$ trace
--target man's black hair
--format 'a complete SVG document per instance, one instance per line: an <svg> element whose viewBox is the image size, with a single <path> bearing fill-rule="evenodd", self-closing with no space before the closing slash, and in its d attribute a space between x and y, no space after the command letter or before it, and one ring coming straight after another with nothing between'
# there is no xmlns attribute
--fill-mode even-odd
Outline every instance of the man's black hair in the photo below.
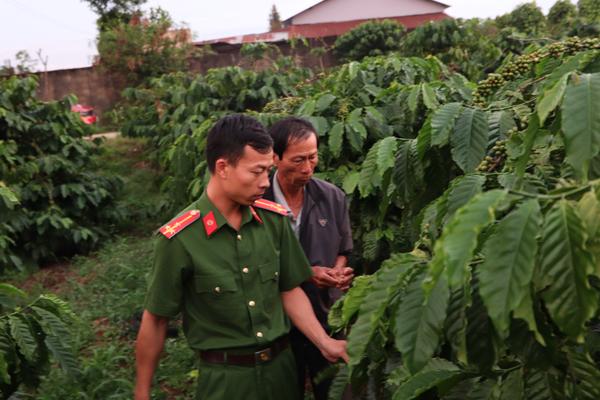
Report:
<svg viewBox="0 0 600 400"><path fill-rule="evenodd" d="M262 124L254 118L241 114L232 114L224 117L218 120L210 130L207 136L206 151L206 155L209 171L214 174L216 162L219 158L224 158L234 166L242 156L246 145L250 146L255 150L263 154L269 152L272 148L274 142Z"/></svg>
<svg viewBox="0 0 600 400"><path fill-rule="evenodd" d="M296 117L289 117L279 121L272 125L269 131L274 143L273 148L274 153L281 159L289 144L302 140L308 139L311 134L314 134L317 139L317 147L318 145L318 135L313 125L308 121L304 119Z"/></svg>

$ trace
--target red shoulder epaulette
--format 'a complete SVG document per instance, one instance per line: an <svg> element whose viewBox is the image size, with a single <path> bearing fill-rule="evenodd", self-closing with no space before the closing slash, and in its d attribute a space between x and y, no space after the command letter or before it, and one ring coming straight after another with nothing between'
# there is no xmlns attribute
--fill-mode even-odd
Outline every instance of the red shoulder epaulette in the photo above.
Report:
<svg viewBox="0 0 600 400"><path fill-rule="evenodd" d="M277 213L281 215L287 216L288 215L288 211L285 207L280 204L267 200L263 199L259 199L255 201L253 205L256 207Z"/></svg>
<svg viewBox="0 0 600 400"><path fill-rule="evenodd" d="M180 216L172 220L159 229L159 232L169 239L170 239L199 218L200 218L200 212L197 210L191 210L184 213Z"/></svg>

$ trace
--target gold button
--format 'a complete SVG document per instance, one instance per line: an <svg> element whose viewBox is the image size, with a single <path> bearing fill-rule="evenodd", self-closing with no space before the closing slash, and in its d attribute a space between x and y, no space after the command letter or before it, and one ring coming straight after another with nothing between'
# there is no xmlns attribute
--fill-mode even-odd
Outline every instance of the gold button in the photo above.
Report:
<svg viewBox="0 0 600 400"><path fill-rule="evenodd" d="M221 288L218 286L214 288L214 290L216 293L220 293L221 292Z"/></svg>
<svg viewBox="0 0 600 400"><path fill-rule="evenodd" d="M268 361L269 359L269 355L266 353L260 353L260 354L259 358L260 356L261 361Z"/></svg>
<svg viewBox="0 0 600 400"><path fill-rule="evenodd" d="M255 301L251 300L248 302L248 304L250 307L254 307L256 305Z"/></svg>
<svg viewBox="0 0 600 400"><path fill-rule="evenodd" d="M239 233L237 236L237 240L242 240L242 237Z"/></svg>
<svg viewBox="0 0 600 400"><path fill-rule="evenodd" d="M259 331L259 332L256 333L256 335L258 338L262 338L263 337L263 333Z"/></svg>
<svg viewBox="0 0 600 400"><path fill-rule="evenodd" d="M242 272L247 274L249 272L249 268L245 267L242 269Z"/></svg>

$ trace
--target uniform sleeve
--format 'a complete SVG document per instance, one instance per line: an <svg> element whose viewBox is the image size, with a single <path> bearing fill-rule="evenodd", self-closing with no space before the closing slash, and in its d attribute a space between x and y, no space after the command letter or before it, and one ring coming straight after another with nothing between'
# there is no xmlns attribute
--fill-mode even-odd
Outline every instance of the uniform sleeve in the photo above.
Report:
<svg viewBox="0 0 600 400"><path fill-rule="evenodd" d="M165 317L174 317L180 312L182 304L183 294L182 276L186 268L190 265L189 256L180 242L175 239L167 239L163 236L159 236L155 245L155 250L153 267L148 284L148 289L145 300L145 309L154 314Z"/></svg>
<svg viewBox="0 0 600 400"><path fill-rule="evenodd" d="M280 247L280 274L279 287L280 291L288 291L298 286L312 276L312 270L309 262L300 244L297 239L287 218L281 218L282 225Z"/></svg>
<svg viewBox="0 0 600 400"><path fill-rule="evenodd" d="M345 197L340 198L340 207L341 211L339 228L341 237L338 255L348 255L352 252L353 248L353 242L347 201Z"/></svg>

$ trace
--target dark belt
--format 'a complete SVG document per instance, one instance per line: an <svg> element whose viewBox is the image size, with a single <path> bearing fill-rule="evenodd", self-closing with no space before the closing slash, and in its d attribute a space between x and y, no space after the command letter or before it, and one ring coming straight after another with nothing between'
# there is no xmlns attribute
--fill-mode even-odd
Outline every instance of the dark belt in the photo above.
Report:
<svg viewBox="0 0 600 400"><path fill-rule="evenodd" d="M252 352L239 354L234 350L214 350L200 351L199 356L202 360L210 363L227 364L233 365L252 366L268 362L275 358L279 354L289 346L289 337L286 335L273 342L269 347Z"/></svg>

